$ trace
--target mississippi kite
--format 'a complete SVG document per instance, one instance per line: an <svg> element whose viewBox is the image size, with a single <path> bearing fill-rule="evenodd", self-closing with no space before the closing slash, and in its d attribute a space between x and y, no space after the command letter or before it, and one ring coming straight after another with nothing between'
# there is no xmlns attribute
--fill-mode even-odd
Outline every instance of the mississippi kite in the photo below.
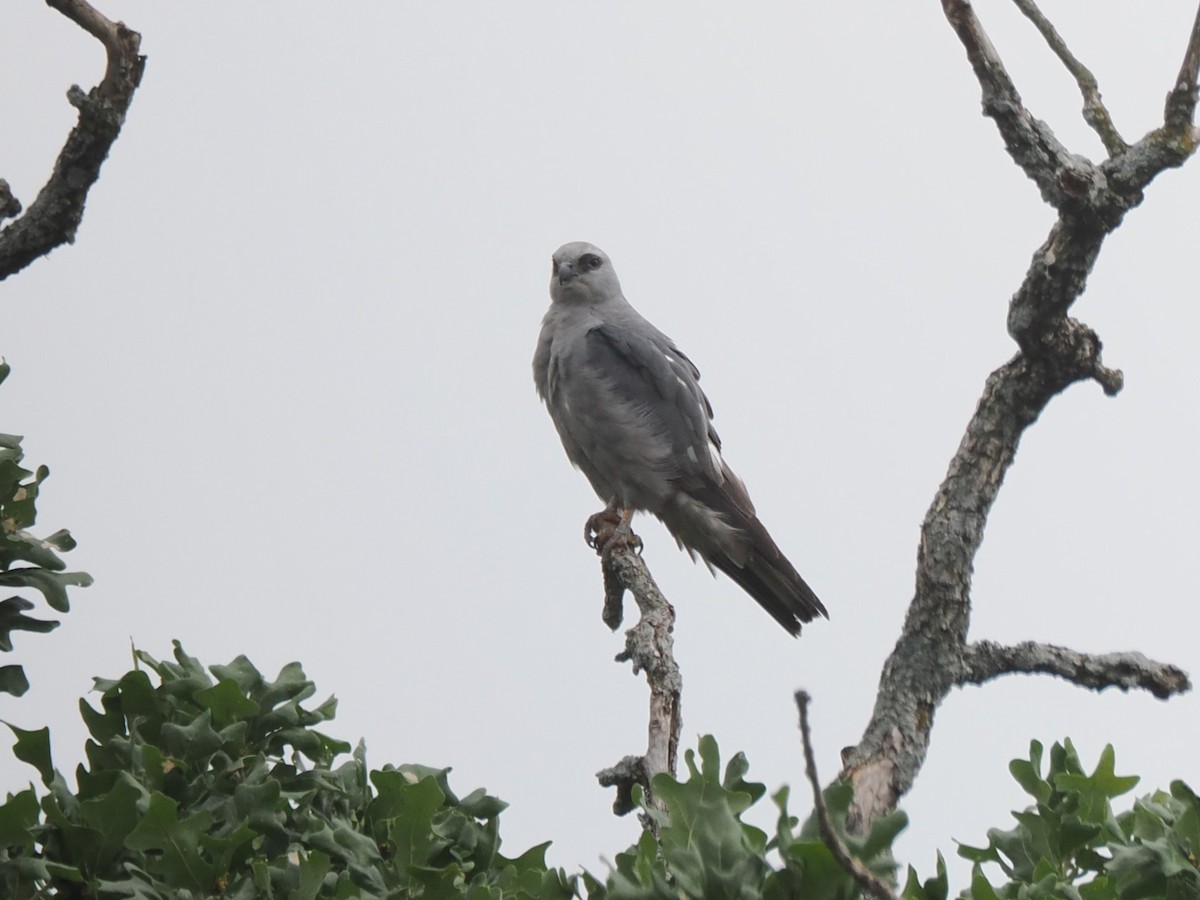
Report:
<svg viewBox="0 0 1200 900"><path fill-rule="evenodd" d="M626 300L608 255L590 243L567 243L554 253L550 289L552 304L545 315L533 362L534 383L550 413L570 461L583 472L610 510L645 510L660 518L682 548L730 576L791 634L800 634L801 624L828 614L818 598L777 546L757 516L745 486L724 461L709 402L699 385L699 371L671 340L640 315Z"/></svg>

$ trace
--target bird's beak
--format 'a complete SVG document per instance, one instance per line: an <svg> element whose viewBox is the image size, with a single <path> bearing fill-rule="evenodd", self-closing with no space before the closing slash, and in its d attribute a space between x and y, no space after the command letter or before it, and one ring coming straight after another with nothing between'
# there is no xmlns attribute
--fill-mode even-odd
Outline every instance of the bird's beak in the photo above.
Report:
<svg viewBox="0 0 1200 900"><path fill-rule="evenodd" d="M562 285L574 280L578 275L572 264L568 262L556 263L555 270L559 284Z"/></svg>

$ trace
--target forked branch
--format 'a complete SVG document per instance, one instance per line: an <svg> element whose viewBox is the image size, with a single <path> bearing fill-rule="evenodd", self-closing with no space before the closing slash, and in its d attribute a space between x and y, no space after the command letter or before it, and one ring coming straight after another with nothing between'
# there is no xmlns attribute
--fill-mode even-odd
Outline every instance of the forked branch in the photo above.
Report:
<svg viewBox="0 0 1200 900"><path fill-rule="evenodd" d="M860 743L846 754L843 776L856 787L849 825L860 829L895 807L924 764L936 709L953 687L1019 671L1054 674L1086 688L1144 689L1163 699L1191 688L1185 672L1135 653L1095 655L1031 642L1007 648L986 642L968 645L973 567L990 510L1023 435L1057 394L1078 381L1095 380L1109 396L1121 390L1122 373L1103 364L1100 339L1092 329L1067 314L1082 293L1104 240L1142 200L1146 186L1165 169L1182 164L1196 149L1197 70L1200 66L1200 13L1189 41L1180 75L1169 99L1163 126L1125 149L1109 139L1111 157L1098 166L1061 146L1047 125L1030 115L968 0L941 0L945 15L964 46L982 90L984 114L994 119L1012 158L1038 186L1044 199L1059 211L1057 219L1010 303L1007 327L1019 351L988 377L980 401L922 524L914 593L897 645L883 667L874 712ZM1038 26L1061 59L1075 60L1047 21Z"/></svg>
<svg viewBox="0 0 1200 900"><path fill-rule="evenodd" d="M1194 123L1194 116L1198 100L1198 79L1200 79L1200 8L1198 8L1185 53L1175 85L1168 98L1164 116L1165 127L1181 137L1189 137L1193 145L1199 140Z"/></svg>

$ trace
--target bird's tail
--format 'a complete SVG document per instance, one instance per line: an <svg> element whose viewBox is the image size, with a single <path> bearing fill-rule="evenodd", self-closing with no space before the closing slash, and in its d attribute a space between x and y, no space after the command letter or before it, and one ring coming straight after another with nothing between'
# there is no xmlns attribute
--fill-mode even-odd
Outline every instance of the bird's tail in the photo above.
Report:
<svg viewBox="0 0 1200 900"><path fill-rule="evenodd" d="M799 635L802 623L810 622L818 616L828 618L827 611L815 593L773 541L760 520L755 517L748 523L751 540L746 555L740 563L723 551L705 558L738 584L792 635Z"/></svg>
<svg viewBox="0 0 1200 900"><path fill-rule="evenodd" d="M690 493L689 510L681 516L664 516L664 522L684 547L699 554L710 566L720 570L735 582L792 635L799 635L802 623L810 622L819 616L828 618L827 610L813 591L782 552L756 515L741 508L727 492L715 487ZM705 508L710 521L707 526L697 527L696 508Z"/></svg>

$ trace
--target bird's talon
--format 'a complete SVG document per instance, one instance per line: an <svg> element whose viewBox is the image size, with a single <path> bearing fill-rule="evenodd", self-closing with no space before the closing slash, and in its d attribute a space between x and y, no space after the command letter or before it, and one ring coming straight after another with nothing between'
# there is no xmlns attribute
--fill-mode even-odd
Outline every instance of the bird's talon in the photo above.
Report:
<svg viewBox="0 0 1200 900"><path fill-rule="evenodd" d="M585 542L599 553L603 553L604 550L620 532L622 523L621 511L611 508L607 508L602 511L594 514L587 519L584 530Z"/></svg>

